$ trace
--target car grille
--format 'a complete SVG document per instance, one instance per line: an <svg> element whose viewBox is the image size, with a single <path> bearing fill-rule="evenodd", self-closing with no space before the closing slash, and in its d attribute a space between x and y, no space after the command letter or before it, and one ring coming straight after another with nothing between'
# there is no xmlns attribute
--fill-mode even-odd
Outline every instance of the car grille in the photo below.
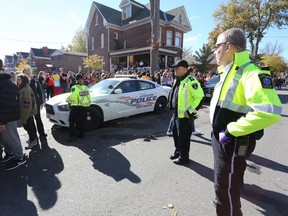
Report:
<svg viewBox="0 0 288 216"><path fill-rule="evenodd" d="M46 109L46 113L49 114L54 115L55 113L53 107L53 106L47 104L45 105Z"/></svg>

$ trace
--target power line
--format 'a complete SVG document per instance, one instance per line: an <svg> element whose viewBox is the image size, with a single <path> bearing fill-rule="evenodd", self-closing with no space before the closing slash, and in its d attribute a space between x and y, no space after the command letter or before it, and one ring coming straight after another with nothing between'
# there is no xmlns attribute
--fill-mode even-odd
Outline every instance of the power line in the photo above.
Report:
<svg viewBox="0 0 288 216"><path fill-rule="evenodd" d="M23 40L12 38L0 37L0 39L5 40L20 42L25 43L40 43L44 44L42 43L49 44L47 43L54 44L61 44L72 43L70 42L57 42L53 41L55 42L40 41L35 41Z"/></svg>

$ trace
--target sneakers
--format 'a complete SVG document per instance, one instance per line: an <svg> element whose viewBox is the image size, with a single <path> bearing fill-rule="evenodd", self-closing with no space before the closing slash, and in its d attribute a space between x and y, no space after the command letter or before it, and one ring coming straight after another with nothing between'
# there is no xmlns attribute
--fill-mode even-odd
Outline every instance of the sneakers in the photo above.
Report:
<svg viewBox="0 0 288 216"><path fill-rule="evenodd" d="M3 157L5 158L0 159L0 162L3 163L4 163L13 159L14 159L14 155L12 154L7 154Z"/></svg>
<svg viewBox="0 0 288 216"><path fill-rule="evenodd" d="M36 139L32 141L27 144L29 145L25 146L26 151L27 149L31 149L38 144L38 140Z"/></svg>
<svg viewBox="0 0 288 216"><path fill-rule="evenodd" d="M167 131L166 134L168 136L172 136L174 134L170 131Z"/></svg>
<svg viewBox="0 0 288 216"><path fill-rule="evenodd" d="M193 131L192 134L193 135L199 135L203 134L199 131L195 129L194 133Z"/></svg>
<svg viewBox="0 0 288 216"><path fill-rule="evenodd" d="M23 158L19 159L15 159L10 162L12 163L8 163L6 166L5 164L5 170L7 170L7 171L15 169L20 166L26 163L26 159L24 155Z"/></svg>

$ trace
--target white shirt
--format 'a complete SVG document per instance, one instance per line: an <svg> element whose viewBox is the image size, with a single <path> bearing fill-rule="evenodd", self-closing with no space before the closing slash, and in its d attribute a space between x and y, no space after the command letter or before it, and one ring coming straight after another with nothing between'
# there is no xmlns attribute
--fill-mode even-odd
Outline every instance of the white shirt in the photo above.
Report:
<svg viewBox="0 0 288 216"><path fill-rule="evenodd" d="M219 99L222 87L225 79L233 64L233 60L232 62L225 66L224 69L223 74L221 77L219 73L220 79L220 80L215 86L212 98L210 104L210 122L212 126L213 121L214 113Z"/></svg>

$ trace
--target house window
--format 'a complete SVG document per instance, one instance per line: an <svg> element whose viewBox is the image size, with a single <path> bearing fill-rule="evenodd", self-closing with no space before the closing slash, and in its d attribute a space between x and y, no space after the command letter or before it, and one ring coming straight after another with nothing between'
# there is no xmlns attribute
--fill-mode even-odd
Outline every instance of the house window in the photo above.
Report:
<svg viewBox="0 0 288 216"><path fill-rule="evenodd" d="M118 40L118 33L116 32L114 32L114 39Z"/></svg>
<svg viewBox="0 0 288 216"><path fill-rule="evenodd" d="M95 38L93 36L91 39L91 50L94 50L95 48Z"/></svg>
<svg viewBox="0 0 288 216"><path fill-rule="evenodd" d="M125 40L123 45L124 49L127 49L127 40Z"/></svg>
<svg viewBox="0 0 288 216"><path fill-rule="evenodd" d="M167 31L166 34L166 45L168 46L172 46L172 31Z"/></svg>
<svg viewBox="0 0 288 216"><path fill-rule="evenodd" d="M122 12L122 19L126 19L131 17L131 5L126 5L128 6L123 7Z"/></svg>
<svg viewBox="0 0 288 216"><path fill-rule="evenodd" d="M99 15L100 14L96 13L95 20L95 26L99 25Z"/></svg>
<svg viewBox="0 0 288 216"><path fill-rule="evenodd" d="M101 47L99 48L104 48L104 33L102 33L101 36Z"/></svg>
<svg viewBox="0 0 288 216"><path fill-rule="evenodd" d="M182 34L178 32L176 32L175 35L175 46L180 47L181 47L182 43L181 44L182 40Z"/></svg>

